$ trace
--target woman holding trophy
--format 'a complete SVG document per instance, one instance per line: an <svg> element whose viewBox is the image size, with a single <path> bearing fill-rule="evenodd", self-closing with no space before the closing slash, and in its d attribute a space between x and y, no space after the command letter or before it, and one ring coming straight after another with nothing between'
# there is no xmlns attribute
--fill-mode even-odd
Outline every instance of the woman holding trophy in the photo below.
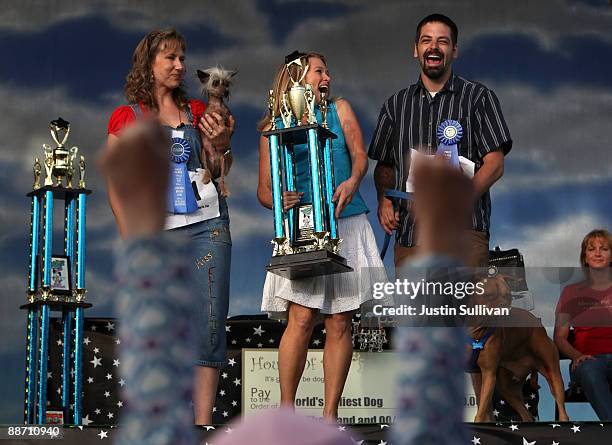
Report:
<svg viewBox="0 0 612 445"><path fill-rule="evenodd" d="M325 401L323 417L333 422L338 416L338 407L352 358L351 317L369 297L367 292L361 292L360 284L386 280L384 267L378 253L374 236L366 216L368 209L359 192L359 185L367 170L368 163L359 124L349 102L344 99L329 100L330 76L324 56L320 54L295 52L286 57L286 63L280 66L274 79L268 112L258 125L258 130L263 132L282 125L287 126L287 107L283 100L292 83L296 87L299 82L306 92L315 94L309 108L316 117L316 122L327 126L338 138L333 140L333 174L336 186L332 199L338 219L338 233L342 240L341 253L352 268L352 272L306 278L290 279L271 273L267 274L263 292L262 311L268 312L271 318L288 320L279 348L279 373L282 405L293 407L299 382L306 362L309 341L315 324L320 316L324 317L326 336L324 351ZM294 148L296 190L282 192L284 212L312 200L307 144L296 144ZM273 209L269 143L263 134L260 139L259 181L257 194L262 206ZM310 219L307 212L300 212L299 226ZM314 116L304 117L302 124L314 123Z"/></svg>
<svg viewBox="0 0 612 445"><path fill-rule="evenodd" d="M200 306L192 309L198 312L199 356L196 362L193 397L196 424L211 424L213 407L220 368L226 364L226 336L225 323L228 311L231 244L228 209L225 199L213 178L221 177L220 164L223 156L226 173L231 164L230 140L234 126L234 120L231 116L227 122L217 113L204 114L205 104L198 100L189 100L183 88L183 80L185 73L185 40L175 29L153 31L143 38L134 51L132 68L128 74L125 89L128 105L120 106L113 112L108 124L108 148L117 144L119 134L138 119L148 117L158 119L168 138L168 149L171 161L171 178L166 194L167 198L166 229L190 239L192 257L190 261L194 268L197 281ZM125 213L117 201L115 192L109 183L108 194L109 200L121 234L125 233ZM202 137L208 139L213 148L210 153L203 151Z"/></svg>

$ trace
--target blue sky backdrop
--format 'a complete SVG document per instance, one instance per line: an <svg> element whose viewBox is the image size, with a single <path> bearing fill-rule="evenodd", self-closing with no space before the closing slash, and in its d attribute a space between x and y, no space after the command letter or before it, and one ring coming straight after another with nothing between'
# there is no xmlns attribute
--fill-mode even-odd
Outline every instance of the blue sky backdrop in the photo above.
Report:
<svg viewBox="0 0 612 445"><path fill-rule="evenodd" d="M59 115L73 124L69 144L78 146L88 161L87 186L95 192L88 201L87 299L94 304L87 316L113 316L112 250L117 234L100 176L92 166L106 135L106 123L114 107L124 103L123 86L134 48L145 33L156 27L177 27L187 38L188 87L193 97L200 97L195 71L218 63L239 71L229 104L238 122L233 142L235 162L228 180L233 195L229 201L233 242L230 315L258 313L265 266L269 259L273 216L256 201L258 138L255 123L263 113L273 74L284 55L296 49L317 51L326 55L332 77L332 91L350 100L362 125L367 147L381 104L389 95L417 80L418 64L411 58L415 24L428 13L441 12L455 19L460 29L456 73L488 85L498 95L514 141L503 178L493 187L492 245L521 248L528 266L576 266L581 237L593 227L611 227L612 157L610 153L610 125L612 107L612 7L608 0L474 1L263 0L255 1L127 1L115 0L41 2L32 0L9 1L0 10L0 37L3 58L0 68L0 182L2 191L0 247L1 288L0 361L2 365L0 423L21 421L25 332L25 314L17 308L25 302L30 201L24 196L32 187L32 164L35 156L43 157L41 145L50 142L47 123ZM383 234L378 227L371 167L361 186L380 245ZM543 391L543 418L553 417L550 397ZM574 417L593 418L589 408L580 408Z"/></svg>

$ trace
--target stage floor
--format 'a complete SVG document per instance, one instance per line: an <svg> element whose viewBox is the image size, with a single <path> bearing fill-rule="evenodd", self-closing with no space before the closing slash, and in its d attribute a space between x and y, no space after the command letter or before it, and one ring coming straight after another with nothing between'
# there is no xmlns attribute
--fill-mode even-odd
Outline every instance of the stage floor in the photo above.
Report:
<svg viewBox="0 0 612 445"><path fill-rule="evenodd" d="M612 422L569 422L565 423L535 422L531 423L466 424L470 430L471 444L478 445L548 445L555 442L564 445L577 445L582 444L597 445L611 442ZM121 426L109 425L110 426L82 427L66 426L60 427L60 440L67 445L76 445L96 443L112 443L114 437L118 432ZM356 444L367 445L373 444L380 445L393 445L389 438L390 425L376 424L374 425L350 425L337 427L346 431ZM7 426L2 426L0 437L6 445L40 444L44 445L50 438L38 439L32 436L7 437ZM211 436L219 431L223 434L231 433L231 425L220 425L215 427L199 427L200 444L216 445L210 441Z"/></svg>

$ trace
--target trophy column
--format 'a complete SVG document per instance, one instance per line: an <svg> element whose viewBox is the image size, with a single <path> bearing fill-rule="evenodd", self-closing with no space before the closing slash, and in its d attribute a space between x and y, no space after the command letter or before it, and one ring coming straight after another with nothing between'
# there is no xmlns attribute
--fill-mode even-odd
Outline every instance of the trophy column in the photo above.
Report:
<svg viewBox="0 0 612 445"><path fill-rule="evenodd" d="M47 424L47 372L50 312L55 311L62 313L62 339L63 343L61 405L65 423L80 424L82 420L81 411L82 385L81 380L83 329L83 310L92 305L84 302L85 221L86 197L92 192L86 189L84 181L85 163L82 155L79 163L80 177L78 188L73 188L74 162L78 148L73 146L70 150L64 148L70 129L70 124L60 118L50 123L51 134L57 146L52 149L44 144L45 156L44 164L46 173L44 187L40 185L41 165L37 158L34 165L34 190L27 195L32 198L29 271L27 294L29 302L21 307L28 311L26 354L26 372L24 420L26 424ZM64 201L64 236L61 253L53 253L53 209L55 201Z"/></svg>

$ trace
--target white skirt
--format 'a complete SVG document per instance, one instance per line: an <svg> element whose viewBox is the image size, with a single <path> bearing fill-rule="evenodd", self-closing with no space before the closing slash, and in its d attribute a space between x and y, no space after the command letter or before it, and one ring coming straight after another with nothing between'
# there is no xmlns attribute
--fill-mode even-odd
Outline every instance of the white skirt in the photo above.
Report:
<svg viewBox="0 0 612 445"><path fill-rule="evenodd" d="M339 252L353 269L351 272L292 280L268 272L265 280L261 310L268 313L271 319L286 320L289 302L293 302L303 306L319 309L321 314L332 314L358 310L362 304L372 298L371 290L374 282L385 282L387 278L383 263L380 257L373 232L365 214L361 214L338 219L338 233L342 241Z"/></svg>

